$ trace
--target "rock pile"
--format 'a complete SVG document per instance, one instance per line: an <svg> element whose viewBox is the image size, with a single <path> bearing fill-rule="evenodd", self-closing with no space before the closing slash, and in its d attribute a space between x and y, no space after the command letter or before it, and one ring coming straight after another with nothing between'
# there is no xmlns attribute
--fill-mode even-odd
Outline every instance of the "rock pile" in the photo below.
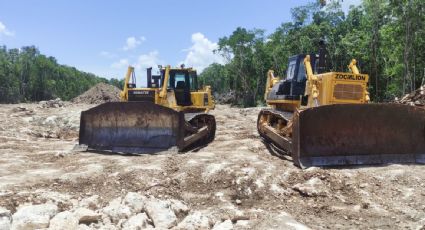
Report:
<svg viewBox="0 0 425 230"><path fill-rule="evenodd" d="M56 115L46 117L34 115L27 120L34 126L30 129L28 131L29 134L36 137L51 138L68 139L72 139L78 137L79 125L78 121L73 113L68 116L54 116Z"/></svg>
<svg viewBox="0 0 425 230"><path fill-rule="evenodd" d="M39 104L42 108L57 108L62 107L66 104L59 98L55 98L57 99L46 101L40 101Z"/></svg>
<svg viewBox="0 0 425 230"><path fill-rule="evenodd" d="M160 199L153 197L145 196L139 193L129 192L123 197L115 198L105 205L102 199L96 195L82 199L68 199L66 207L67 210L63 210L63 204L56 199L47 199L47 202L43 204L25 204L18 207L15 213L14 213L0 206L0 229L18 229L22 230L37 229L139 229L220 229L232 229L233 225L230 220L215 223L205 214L199 211L190 211L190 208L184 203L178 200L172 199ZM58 194L54 195L57 199Z"/></svg>
<svg viewBox="0 0 425 230"><path fill-rule="evenodd" d="M425 84L418 89L414 91L409 94L407 94L403 97L400 99L396 98L395 101L396 103L407 104L413 106L419 106L424 107L425 105Z"/></svg>
<svg viewBox="0 0 425 230"><path fill-rule="evenodd" d="M114 86L104 83L99 83L84 93L72 99L71 102L75 103L96 104L100 104L106 102L113 102L118 101L120 100L119 95L121 91L121 90Z"/></svg>
<svg viewBox="0 0 425 230"><path fill-rule="evenodd" d="M228 91L230 92L222 93L214 93L214 97L217 103L222 104L231 104L235 102L236 100L236 93L233 91Z"/></svg>
<svg viewBox="0 0 425 230"><path fill-rule="evenodd" d="M12 225L12 229L20 229L24 230L29 229L36 229L47 228L49 225L50 219L54 217L58 212L58 207L54 204L42 204L38 205L25 205L20 207L17 212L13 214L12 219L13 220Z"/></svg>

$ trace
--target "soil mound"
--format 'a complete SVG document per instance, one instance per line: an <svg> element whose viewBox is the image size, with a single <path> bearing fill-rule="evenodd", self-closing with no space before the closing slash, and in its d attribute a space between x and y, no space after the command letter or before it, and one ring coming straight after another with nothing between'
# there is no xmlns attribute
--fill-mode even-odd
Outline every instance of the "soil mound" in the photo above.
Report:
<svg viewBox="0 0 425 230"><path fill-rule="evenodd" d="M76 103L97 104L103 103L106 102L111 102L120 101L119 95L120 93L120 89L114 86L104 83L99 83L82 94L72 99L71 102Z"/></svg>

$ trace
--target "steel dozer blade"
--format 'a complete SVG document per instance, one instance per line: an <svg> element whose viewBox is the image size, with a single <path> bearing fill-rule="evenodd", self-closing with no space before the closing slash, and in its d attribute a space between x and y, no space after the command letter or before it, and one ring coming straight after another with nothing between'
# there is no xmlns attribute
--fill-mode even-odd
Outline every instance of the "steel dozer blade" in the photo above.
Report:
<svg viewBox="0 0 425 230"><path fill-rule="evenodd" d="M295 164L300 167L342 165L375 164L398 163L425 163L425 110L410 106L395 104L335 104L306 109L294 116L293 122L292 145L292 157Z"/></svg>
<svg viewBox="0 0 425 230"><path fill-rule="evenodd" d="M184 114L166 107L160 106L150 102L108 102L95 107L81 113L80 124L79 145L87 145L89 149L102 150L108 150L113 152L134 153L154 153L168 149L174 146L184 146L185 125Z"/></svg>

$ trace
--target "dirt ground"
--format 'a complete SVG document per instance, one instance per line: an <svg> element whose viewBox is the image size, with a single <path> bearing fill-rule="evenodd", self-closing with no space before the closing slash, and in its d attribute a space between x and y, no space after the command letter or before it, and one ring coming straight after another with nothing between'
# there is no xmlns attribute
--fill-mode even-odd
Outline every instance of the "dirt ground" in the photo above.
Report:
<svg viewBox="0 0 425 230"><path fill-rule="evenodd" d="M38 204L61 194L71 199L79 200L94 195L99 195L105 204L112 199L130 192L136 192L161 198L173 198L184 201L193 210L198 210L212 218L224 220L230 219L234 224L243 220L245 224L234 225L236 229L308 229L304 226L314 229L425 229L425 165L397 165L332 168L312 168L302 170L294 166L289 157L273 156L256 132L256 119L260 108L243 109L220 105L212 112L218 122L215 141L202 149L181 154L171 151L156 155L129 156L71 151L78 140L78 129L80 112L94 105L66 103L62 108L43 108L36 104L0 105L0 205L14 213L19 205L26 203ZM292 216L299 224L282 223L287 216ZM66 210L69 204L63 202L60 210Z"/></svg>

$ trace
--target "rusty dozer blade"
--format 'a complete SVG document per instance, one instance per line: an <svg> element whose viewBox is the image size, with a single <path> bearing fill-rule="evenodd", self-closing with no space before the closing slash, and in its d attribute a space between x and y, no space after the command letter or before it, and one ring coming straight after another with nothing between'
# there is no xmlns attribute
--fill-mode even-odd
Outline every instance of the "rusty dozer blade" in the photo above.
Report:
<svg viewBox="0 0 425 230"><path fill-rule="evenodd" d="M294 163L300 167L340 165L375 164L398 163L425 163L425 110L410 106L395 104L336 104L306 109L295 116L293 121L292 156Z"/></svg>
<svg viewBox="0 0 425 230"><path fill-rule="evenodd" d="M87 145L89 149L102 150L108 150L113 152L134 153L154 153L168 149L174 146L184 146L185 125L184 114L166 107L160 106L150 102L108 102L95 107L81 113L79 140L79 145Z"/></svg>

